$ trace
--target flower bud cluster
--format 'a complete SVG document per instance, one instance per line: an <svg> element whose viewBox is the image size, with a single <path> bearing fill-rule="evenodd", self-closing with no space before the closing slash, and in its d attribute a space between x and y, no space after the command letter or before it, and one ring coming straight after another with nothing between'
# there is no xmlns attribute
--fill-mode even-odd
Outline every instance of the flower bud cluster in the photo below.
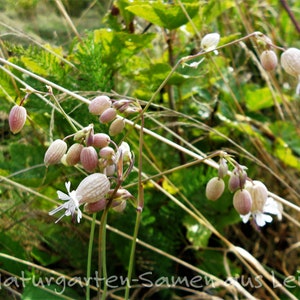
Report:
<svg viewBox="0 0 300 300"><path fill-rule="evenodd" d="M133 113L139 112L140 109L133 101L125 99L117 100L113 100L106 96L102 95L98 96L91 101L89 105L89 111L91 114L99 116L99 122L103 124L110 124L109 129L109 136L113 136L117 135L122 132L125 126L125 122L123 118L117 113L122 113L126 115Z"/></svg>
<svg viewBox="0 0 300 300"><path fill-rule="evenodd" d="M94 134L94 130L92 125L89 126L76 133L74 136L75 142L68 148L67 144L64 140L58 139L52 142L45 153L44 162L46 166L62 163L67 166L74 166L76 165L83 168L88 173L100 172L105 174L108 176L114 176L120 164L120 158L121 160L121 166L124 163L132 164L132 157L129 145L124 142L118 147L111 139L109 135L104 133L98 133ZM122 150L122 156L119 155Z"/></svg>
<svg viewBox="0 0 300 300"><path fill-rule="evenodd" d="M124 141L118 146L110 137L121 132L124 127L125 123L123 118L117 114L118 112L127 114L138 111L130 100L112 100L106 96L98 96L90 102L89 109L90 113L99 116L99 121L104 124L111 123L109 129L109 134L101 132L94 132L94 126L91 124L72 135L68 136L63 139L57 139L51 143L46 152L44 158L44 162L47 167L52 165L61 163L66 166L75 166L83 169L86 173L92 173L83 179L75 191L70 191L70 182L65 183L68 194L58 191L58 196L60 200L69 200L49 213L51 215L65 209L65 213L56 221L59 221L62 217L77 214L77 221L79 222L82 216L80 206L84 204L84 212L93 213L104 209L108 206L117 212L122 212L125 208L128 200L134 198L126 189L122 188L121 184L131 171L133 167L134 160L129 145ZM68 147L67 142L73 136L73 142Z"/></svg>
<svg viewBox="0 0 300 300"><path fill-rule="evenodd" d="M278 203L268 196L268 191L266 187L262 182L254 180L253 181L247 177L246 167L238 164L230 157L221 157L219 162L218 177L214 177L209 180L206 186L206 197L210 200L215 201L221 197L225 189L224 177L229 174L228 186L228 190L233 193L233 207L241 217L245 224L250 218L252 216L257 226L263 226L267 223L272 221L272 217L265 213L270 213L278 216L281 220L282 208ZM234 169L229 173L226 159L232 163L234 163Z"/></svg>

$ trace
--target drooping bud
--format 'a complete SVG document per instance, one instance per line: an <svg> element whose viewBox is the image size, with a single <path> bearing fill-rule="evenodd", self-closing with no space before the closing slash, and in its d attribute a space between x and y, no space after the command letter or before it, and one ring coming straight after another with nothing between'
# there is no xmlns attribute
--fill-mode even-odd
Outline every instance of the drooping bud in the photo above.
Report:
<svg viewBox="0 0 300 300"><path fill-rule="evenodd" d="M101 115L107 108L111 107L112 103L110 98L107 96L103 95L95 98L90 102L89 107L89 112L92 114L97 115Z"/></svg>
<svg viewBox="0 0 300 300"><path fill-rule="evenodd" d="M117 135L122 132L125 126L125 122L123 118L117 117L110 125L109 129L109 133L112 137L113 136Z"/></svg>
<svg viewBox="0 0 300 300"><path fill-rule="evenodd" d="M100 116L99 119L100 122L104 124L108 123L112 121L116 118L117 114L117 112L115 108L109 107L111 108L108 108L104 111L103 112Z"/></svg>
<svg viewBox="0 0 300 300"><path fill-rule="evenodd" d="M76 190L76 196L77 196L79 200L79 204L88 203L93 203L105 198L106 194L109 192L110 188L110 182L107 177L107 176L101 173L95 173L88 176L84 179L81 182Z"/></svg>
<svg viewBox="0 0 300 300"><path fill-rule="evenodd" d="M130 199L134 199L134 196L127 190L123 188L119 188L116 193L113 189L108 192L108 198L114 195L113 198L114 201L121 201Z"/></svg>
<svg viewBox="0 0 300 300"><path fill-rule="evenodd" d="M220 40L220 35L217 33L211 33L206 35L205 35L201 41L201 48L206 51L210 51L215 49L217 46Z"/></svg>
<svg viewBox="0 0 300 300"><path fill-rule="evenodd" d="M131 100L123 99L116 101L113 103L113 107L117 109L118 111L122 113L123 112L127 109L132 102Z"/></svg>
<svg viewBox="0 0 300 300"><path fill-rule="evenodd" d="M88 172L93 172L96 168L98 164L98 158L97 151L91 146L87 147L84 147L81 152L80 155L80 161L84 169Z"/></svg>
<svg viewBox="0 0 300 300"><path fill-rule="evenodd" d="M127 203L124 199L123 201L113 201L112 204L112 209L115 211L120 213L124 211L126 207Z"/></svg>
<svg viewBox="0 0 300 300"><path fill-rule="evenodd" d="M240 189L236 191L233 198L233 205L235 209L240 215L244 215L248 214L251 210L252 204L252 198L249 192L245 189L241 190Z"/></svg>
<svg viewBox="0 0 300 300"><path fill-rule="evenodd" d="M255 180L252 182L250 182L246 184L245 188L247 189L251 196L253 201L252 208L251 210L254 211L258 211L263 212L265 203L266 203L268 196L268 191L266 187L262 182Z"/></svg>
<svg viewBox="0 0 300 300"><path fill-rule="evenodd" d="M263 51L260 57L260 60L263 67L266 71L271 71L275 69L277 65L278 61L278 59L276 53L272 50L266 50L264 51Z"/></svg>
<svg viewBox="0 0 300 300"><path fill-rule="evenodd" d="M76 165L80 160L80 156L81 152L84 147L82 144L76 143L75 142L68 150L66 156L66 161L67 165L72 166Z"/></svg>
<svg viewBox="0 0 300 300"><path fill-rule="evenodd" d="M245 170L245 167L240 165L237 165L230 175L230 176L228 184L228 189L232 192L236 191L238 189L243 189L246 182L247 176L247 174Z"/></svg>
<svg viewBox="0 0 300 300"><path fill-rule="evenodd" d="M109 176L113 176L114 172L115 174L116 169L116 165L114 164L107 164L103 171L105 175Z"/></svg>
<svg viewBox="0 0 300 300"><path fill-rule="evenodd" d="M219 178L223 178L227 175L228 169L227 160L222 157L221 156L219 163L218 174Z"/></svg>
<svg viewBox="0 0 300 300"><path fill-rule="evenodd" d="M290 75L298 77L300 74L300 50L296 48L290 48L288 49L282 53L281 58L281 64L284 70Z"/></svg>
<svg viewBox="0 0 300 300"><path fill-rule="evenodd" d="M207 199L214 201L218 199L223 194L225 186L223 179L216 177L214 177L210 179L206 186L206 195Z"/></svg>
<svg viewBox="0 0 300 300"><path fill-rule="evenodd" d="M83 139L86 139L89 134L93 133L93 124L91 124L86 127L82 129L75 133L74 138L75 141L79 141Z"/></svg>
<svg viewBox="0 0 300 300"><path fill-rule="evenodd" d="M230 177L228 183L228 188L230 192L233 192L240 188L240 180L239 175L234 172L233 171L230 175Z"/></svg>
<svg viewBox="0 0 300 300"><path fill-rule="evenodd" d="M47 166L60 163L61 160L67 150L67 146L66 142L60 139L56 139L58 140L53 141L47 150L44 157L44 162L46 166Z"/></svg>
<svg viewBox="0 0 300 300"><path fill-rule="evenodd" d="M9 126L12 133L15 134L21 131L26 121L27 115L26 109L22 106L17 105L13 106L9 114L9 119L8 117L9 122Z"/></svg>
<svg viewBox="0 0 300 300"><path fill-rule="evenodd" d="M105 147L101 149L100 148L99 155L102 158L108 159L112 159L114 157L115 153L114 149L112 147L106 146L108 147Z"/></svg>
<svg viewBox="0 0 300 300"><path fill-rule="evenodd" d="M93 146L98 148L102 148L108 146L111 140L110 139L109 135L108 135L104 133L95 133L93 137Z"/></svg>
<svg viewBox="0 0 300 300"><path fill-rule="evenodd" d="M93 213L104 210L106 206L107 202L107 200L106 199L102 199L95 202L90 203L86 203L84 207L84 211L88 213Z"/></svg>

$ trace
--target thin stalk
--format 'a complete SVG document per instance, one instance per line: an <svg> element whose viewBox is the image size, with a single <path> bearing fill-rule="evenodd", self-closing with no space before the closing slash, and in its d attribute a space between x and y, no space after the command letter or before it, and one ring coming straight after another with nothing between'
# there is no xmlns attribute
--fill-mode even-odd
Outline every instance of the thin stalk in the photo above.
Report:
<svg viewBox="0 0 300 300"><path fill-rule="evenodd" d="M88 278L89 280L91 273L91 267L92 253L94 237L96 220L96 212L95 214L94 212L92 221L91 223L90 236L88 249L87 266L86 278ZM90 285L88 280L86 287L86 300L90 300Z"/></svg>
<svg viewBox="0 0 300 300"><path fill-rule="evenodd" d="M135 225L132 242L131 249L129 264L128 268L127 281L125 292L125 300L129 300L130 283L133 269L135 254L137 239L138 232L141 219L141 214L143 209L144 203L144 193L142 181L142 167L143 159L142 161L143 143L143 131L144 130L140 130L139 141L139 145L140 145L139 149L138 172L138 203L136 213L136 220ZM143 129L144 127L144 116L142 113L141 118L141 128Z"/></svg>
<svg viewBox="0 0 300 300"><path fill-rule="evenodd" d="M69 117L65 112L63 108L61 106L58 100L52 92L52 88L50 94L51 95L59 109L62 114L66 119L75 132L79 131L78 130L72 122Z"/></svg>
<svg viewBox="0 0 300 300"><path fill-rule="evenodd" d="M100 226L99 231L99 246L98 267L98 274L99 278L97 279L102 279L101 276L103 276L103 288L102 295L101 294L101 284L99 284L98 291L98 299L99 299L105 300L106 296L107 288L106 282L107 280L107 274L106 253L106 229L107 221L108 207L106 207L102 214ZM102 274L103 271L103 275Z"/></svg>

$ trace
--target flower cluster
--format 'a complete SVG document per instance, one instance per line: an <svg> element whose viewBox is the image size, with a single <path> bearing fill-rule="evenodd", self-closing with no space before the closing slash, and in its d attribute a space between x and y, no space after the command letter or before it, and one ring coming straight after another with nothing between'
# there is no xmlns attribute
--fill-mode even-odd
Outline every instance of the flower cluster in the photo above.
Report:
<svg viewBox="0 0 300 300"><path fill-rule="evenodd" d="M255 222L257 226L263 226L267 223L271 223L272 218L269 214L277 215L278 219L281 220L282 216L282 205L274 200L274 199L268 196L268 191L265 185L261 181L253 180L247 177L246 167L241 165L240 165L227 155L223 154L220 159L218 171L218 177L214 177L210 179L206 186L206 197L210 200L215 201L221 197L225 189L224 177L228 175L228 171L227 160L234 165L234 169L230 173L228 183L228 188L230 192L234 193L233 198L233 205L235 209L240 215L244 223L248 222L252 218Z"/></svg>
<svg viewBox="0 0 300 300"><path fill-rule="evenodd" d="M65 210L64 214L57 220L57 222L64 216L74 216L77 212L77 221L80 222L82 214L79 206L84 205L84 210L89 213L96 212L102 210L108 206L119 212L125 209L127 200L134 198L127 190L122 188L121 185L131 171L133 166L134 159L129 146L125 141L118 145L114 142L108 134L101 132L95 133L93 123L84 128L72 135L68 136L63 139L58 139L52 142L45 153L44 162L47 167L51 165L62 163L66 166L75 166L82 169L86 172L92 174L84 178L79 185L76 190L70 191L71 183L65 182L67 193L57 191L58 198L66 202L53 210L48 214L52 215L62 210ZM105 123L111 122L109 132L113 131L113 135L119 133L124 127L124 120L117 116L117 110L134 112L130 101L125 100L113 101L107 96L99 96L92 100L89 106L89 111L95 115L99 115L100 122ZM73 143L68 147L66 140L73 137Z"/></svg>
<svg viewBox="0 0 300 300"><path fill-rule="evenodd" d="M108 96L102 95L98 96L91 101L89 105L89 111L91 114L99 116L99 123L106 124L111 123L109 129L109 135L114 136L120 133L124 128L125 124L124 120L118 113L122 113L126 115L138 112L142 109L138 105L131 100L125 99L116 100L110 99Z"/></svg>

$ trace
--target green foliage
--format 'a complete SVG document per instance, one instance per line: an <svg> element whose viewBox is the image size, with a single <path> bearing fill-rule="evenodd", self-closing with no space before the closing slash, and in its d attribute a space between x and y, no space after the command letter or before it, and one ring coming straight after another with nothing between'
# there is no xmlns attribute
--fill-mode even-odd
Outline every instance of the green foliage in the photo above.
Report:
<svg viewBox="0 0 300 300"><path fill-rule="evenodd" d="M186 24L188 20L180 5L175 4L159 3L145 4L141 1L135 1L125 8L135 15L144 19L154 24L164 28L172 30ZM185 7L186 11L190 18L192 18L196 15L199 10L199 4L202 3L198 1L194 3L185 3Z"/></svg>

